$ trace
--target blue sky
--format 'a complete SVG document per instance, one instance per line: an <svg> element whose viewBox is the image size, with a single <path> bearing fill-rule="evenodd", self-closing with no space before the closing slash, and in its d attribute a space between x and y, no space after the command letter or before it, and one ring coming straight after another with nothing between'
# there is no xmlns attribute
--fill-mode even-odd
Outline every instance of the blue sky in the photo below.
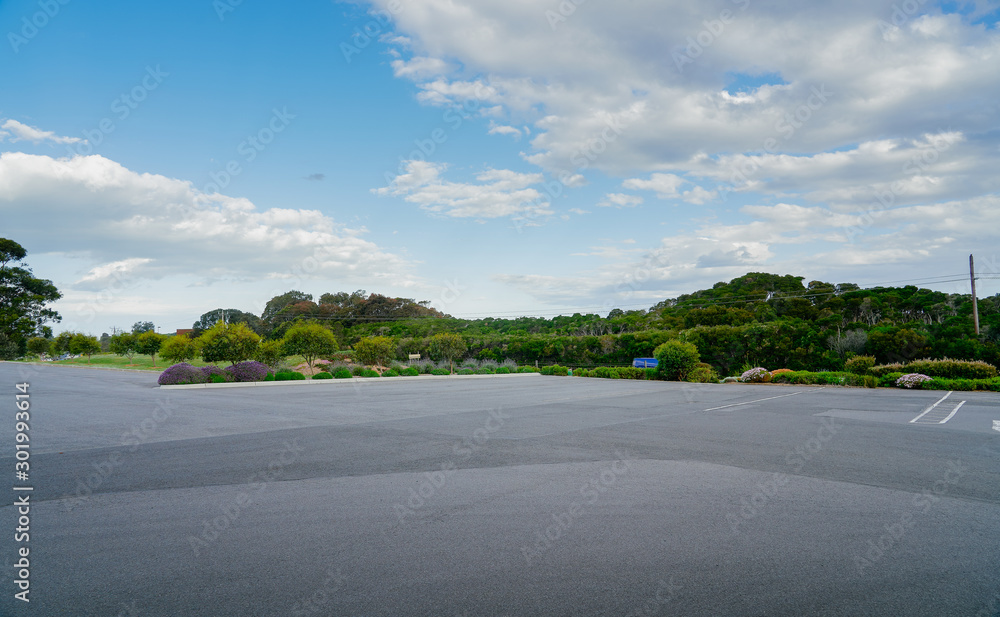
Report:
<svg viewBox="0 0 1000 617"><path fill-rule="evenodd" d="M985 273L999 272L1000 44L998 2L776 2L733 0L693 3L640 0L623 5L599 1L409 0L279 4L200 0L158 5L7 0L0 7L0 235L24 244L33 270L62 289L63 328L96 333L150 319L166 331L187 326L209 309L230 307L259 312L270 297L293 288L315 294L359 289L426 300L452 315L469 316L606 312L614 307L640 308L755 270L861 284L949 279L965 271L972 252ZM967 285L955 281L927 285L950 292L967 292ZM995 281L983 280L981 294L997 293Z"/></svg>

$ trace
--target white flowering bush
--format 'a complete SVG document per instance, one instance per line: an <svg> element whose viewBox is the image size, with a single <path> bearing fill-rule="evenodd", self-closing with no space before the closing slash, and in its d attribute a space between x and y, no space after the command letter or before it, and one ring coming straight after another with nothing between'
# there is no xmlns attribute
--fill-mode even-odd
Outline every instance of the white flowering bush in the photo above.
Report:
<svg viewBox="0 0 1000 617"><path fill-rule="evenodd" d="M755 367L743 373L740 378L740 381L746 383L765 383L771 381L771 373L766 369L762 367Z"/></svg>
<svg viewBox="0 0 1000 617"><path fill-rule="evenodd" d="M919 388L924 382L931 381L931 377L918 373L904 374L896 380L896 386L910 389L915 388Z"/></svg>

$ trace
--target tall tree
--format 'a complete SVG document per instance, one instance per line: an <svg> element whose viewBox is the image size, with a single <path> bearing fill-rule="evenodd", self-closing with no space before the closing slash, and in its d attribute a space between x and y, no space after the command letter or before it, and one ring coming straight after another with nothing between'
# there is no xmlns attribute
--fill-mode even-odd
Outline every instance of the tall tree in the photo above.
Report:
<svg viewBox="0 0 1000 617"><path fill-rule="evenodd" d="M25 249L15 241L0 237L0 359L12 359L24 354L27 340L33 336L42 334L43 324L47 321L60 321L62 317L55 311L44 306L63 297L51 281L34 277L31 270L23 263L27 253Z"/></svg>
<svg viewBox="0 0 1000 617"><path fill-rule="evenodd" d="M155 326L153 322L149 321L139 321L132 325L132 333L137 335L142 334L148 332L155 331Z"/></svg>

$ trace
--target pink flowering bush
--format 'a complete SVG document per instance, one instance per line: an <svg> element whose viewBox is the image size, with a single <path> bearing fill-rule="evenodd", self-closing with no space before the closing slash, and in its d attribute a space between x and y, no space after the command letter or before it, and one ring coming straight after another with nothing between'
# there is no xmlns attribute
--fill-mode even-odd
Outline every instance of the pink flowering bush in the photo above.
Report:
<svg viewBox="0 0 1000 617"><path fill-rule="evenodd" d="M909 389L916 388L920 388L923 383L932 380L931 377L918 373L904 374L896 380L896 386Z"/></svg>
<svg viewBox="0 0 1000 617"><path fill-rule="evenodd" d="M740 381L746 383L766 383L771 381L771 373L766 369L762 367L755 367L743 373L740 378Z"/></svg>

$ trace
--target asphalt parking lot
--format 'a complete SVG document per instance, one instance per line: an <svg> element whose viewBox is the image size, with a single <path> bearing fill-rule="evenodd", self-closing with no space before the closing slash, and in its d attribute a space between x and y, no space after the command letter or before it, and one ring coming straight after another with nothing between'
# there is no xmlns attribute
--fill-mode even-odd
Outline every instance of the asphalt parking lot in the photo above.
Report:
<svg viewBox="0 0 1000 617"><path fill-rule="evenodd" d="M155 388L155 374L0 364L0 382L8 400L0 403L0 464L11 480L1 512L3 615L214 615L476 616L483 615L823 615L1000 615L1000 430L1000 394L834 388L688 384L514 375L483 379L337 381L320 386L173 390ZM30 384L30 480L14 478L17 383ZM30 604L17 600L18 548L30 546ZM20 521L16 500L30 493L30 542L10 542Z"/></svg>

